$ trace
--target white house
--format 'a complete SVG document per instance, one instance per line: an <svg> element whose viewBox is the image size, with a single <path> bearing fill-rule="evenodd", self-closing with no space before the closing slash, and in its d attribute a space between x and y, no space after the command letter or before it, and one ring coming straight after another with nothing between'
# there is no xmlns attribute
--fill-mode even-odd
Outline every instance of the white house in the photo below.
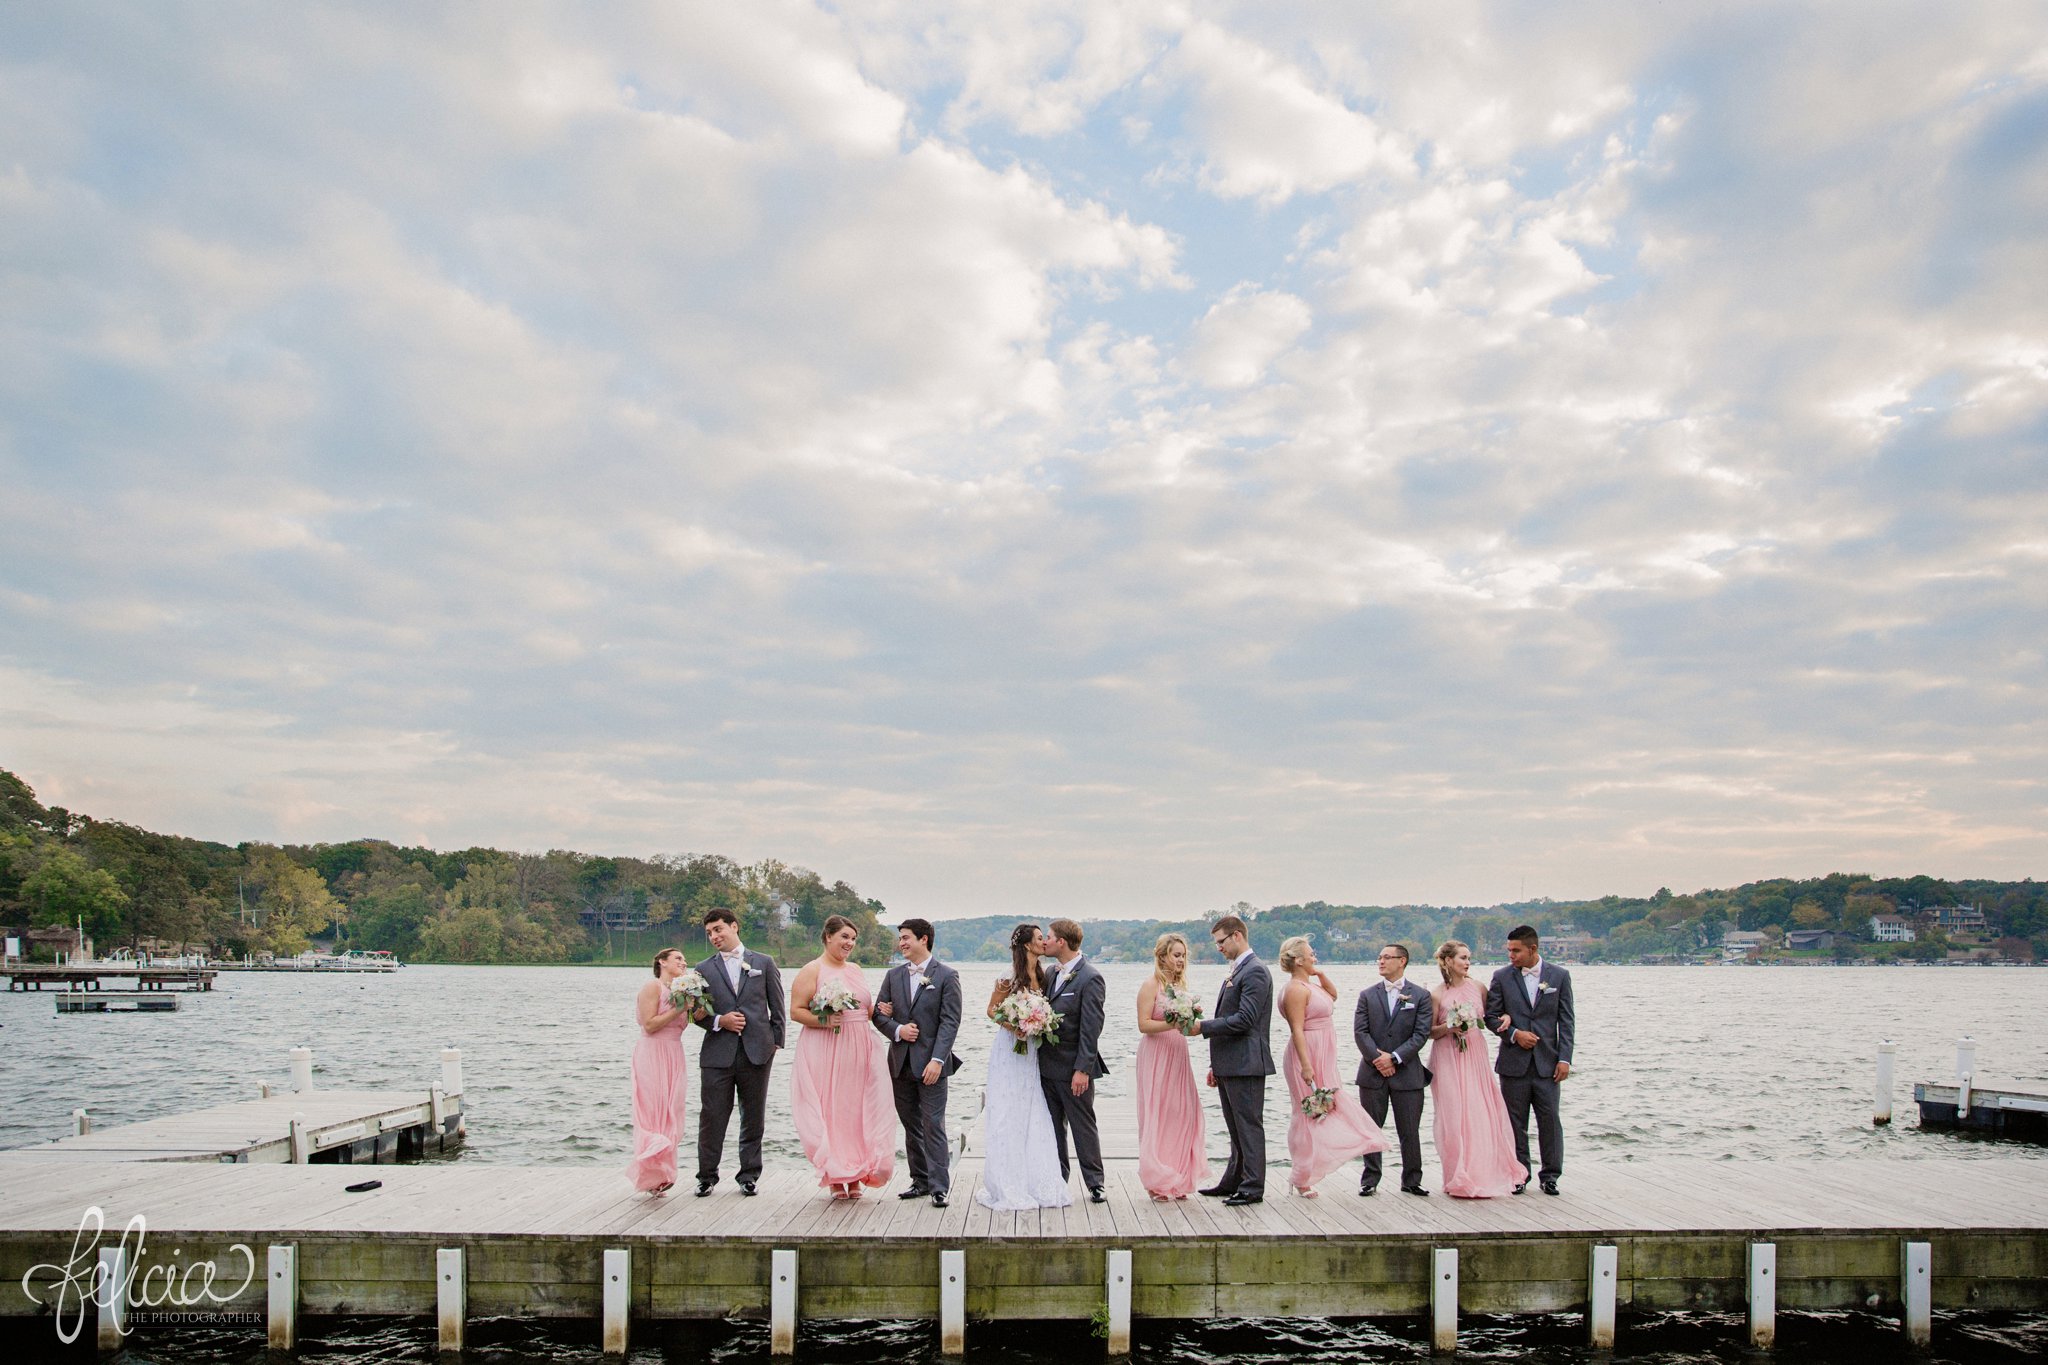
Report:
<svg viewBox="0 0 2048 1365"><path fill-rule="evenodd" d="M1870 920L1873 939L1878 942L1911 942L1916 940L1917 934L1907 919L1897 915L1873 915Z"/></svg>

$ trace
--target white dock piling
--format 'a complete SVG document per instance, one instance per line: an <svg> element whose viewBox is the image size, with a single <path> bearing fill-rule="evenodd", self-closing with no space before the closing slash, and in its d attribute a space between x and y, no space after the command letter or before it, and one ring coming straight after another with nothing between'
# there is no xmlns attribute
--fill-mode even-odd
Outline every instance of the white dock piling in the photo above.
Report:
<svg viewBox="0 0 2048 1365"><path fill-rule="evenodd" d="M1955 1072L1959 1093L1957 1111L1958 1119L1969 1118L1972 1096L1976 1045L1972 1036L1966 1035L1957 1041Z"/></svg>
<svg viewBox="0 0 2048 1365"><path fill-rule="evenodd" d="M1774 1243L1756 1242L1748 1246L1748 1341L1753 1348L1768 1349L1775 1343L1776 1256Z"/></svg>
<svg viewBox="0 0 2048 1365"><path fill-rule="evenodd" d="M629 1292L630 1288L630 1250L622 1248L604 1250L602 1258L602 1352L607 1355L625 1355L628 1349Z"/></svg>
<svg viewBox="0 0 2048 1365"><path fill-rule="evenodd" d="M1891 1123L1893 1104L1895 1043L1888 1039L1880 1042L1877 1052L1873 1118L1874 1125L1883 1126Z"/></svg>
<svg viewBox="0 0 2048 1365"><path fill-rule="evenodd" d="M459 1248L439 1248L436 1253L438 1350L445 1353L461 1353L464 1348L464 1330L466 1318L466 1273L463 1250Z"/></svg>
<svg viewBox="0 0 2048 1365"><path fill-rule="evenodd" d="M268 1249L268 1344L270 1349L289 1352L296 1349L297 1324L299 1301L298 1269L295 1245L271 1245Z"/></svg>
<svg viewBox="0 0 2048 1365"><path fill-rule="evenodd" d="M796 1338L798 1274L798 1257L795 1249L776 1249L771 1252L771 1355L786 1356L794 1354Z"/></svg>
<svg viewBox="0 0 2048 1365"><path fill-rule="evenodd" d="M1454 1248L1438 1248L1433 1250L1431 1287L1432 1347L1434 1353L1441 1355L1454 1353L1456 1349L1458 1309L1458 1251Z"/></svg>
<svg viewBox="0 0 2048 1365"><path fill-rule="evenodd" d="M459 1048L448 1047L441 1050L442 1090L446 1096L460 1096L463 1092L462 1065L462 1055Z"/></svg>
<svg viewBox="0 0 2048 1365"><path fill-rule="evenodd" d="M1902 1307L1902 1321L1909 1343L1918 1347L1929 1346L1931 1339L1931 1244L1926 1242L1903 1242L1901 1246L1901 1276L1900 1295Z"/></svg>
<svg viewBox="0 0 2048 1365"><path fill-rule="evenodd" d="M1132 1270L1133 1253L1127 1249L1111 1249L1106 1254L1105 1283L1108 1323L1107 1346L1108 1354L1113 1357L1128 1356L1131 1350Z"/></svg>
<svg viewBox="0 0 2048 1365"><path fill-rule="evenodd" d="M1618 1251L1616 1245L1596 1245L1591 1248L1589 1274L1589 1308L1588 1312L1589 1344L1595 1350L1611 1350L1614 1346L1616 1326Z"/></svg>
<svg viewBox="0 0 2048 1365"><path fill-rule="evenodd" d="M126 1328L128 1264L125 1238L120 1246L100 1248L98 1259L99 1276L96 1339L98 1349L102 1352L117 1351L123 1346Z"/></svg>
<svg viewBox="0 0 2048 1365"><path fill-rule="evenodd" d="M291 1118L289 1127L292 1164L309 1164L312 1151L312 1135L305 1115L301 1112L295 1112Z"/></svg>
<svg viewBox="0 0 2048 1365"><path fill-rule="evenodd" d="M964 1312L965 1266L964 1250L954 1249L940 1251L940 1349L942 1355L959 1356L964 1354L965 1316Z"/></svg>
<svg viewBox="0 0 2048 1365"><path fill-rule="evenodd" d="M75 1135L84 1136L89 1134L91 1130L91 1121L88 1111L84 1108L76 1108L71 1112L74 1121Z"/></svg>
<svg viewBox="0 0 2048 1365"><path fill-rule="evenodd" d="M312 1069L312 1053L310 1047L295 1047L290 1050L291 1089L296 1093L304 1093L313 1090Z"/></svg>

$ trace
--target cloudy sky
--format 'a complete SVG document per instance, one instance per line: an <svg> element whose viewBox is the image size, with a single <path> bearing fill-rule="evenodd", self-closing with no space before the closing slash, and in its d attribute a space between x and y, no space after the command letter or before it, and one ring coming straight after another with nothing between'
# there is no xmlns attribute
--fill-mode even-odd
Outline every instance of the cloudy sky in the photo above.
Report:
<svg viewBox="0 0 2048 1365"><path fill-rule="evenodd" d="M535 5L51 3L0 9L0 762L69 807L192 836L772 856L845 878L901 913L1195 914L1239 900L1462 901L1680 889L1834 870L2019 877L2048 871L2048 11L2033 0L1923 4L1032 3L1022 0Z"/></svg>

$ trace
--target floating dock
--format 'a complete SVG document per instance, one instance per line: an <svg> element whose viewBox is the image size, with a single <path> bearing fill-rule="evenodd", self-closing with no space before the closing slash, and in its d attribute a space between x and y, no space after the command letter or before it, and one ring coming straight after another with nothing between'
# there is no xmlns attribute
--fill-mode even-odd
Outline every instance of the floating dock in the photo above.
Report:
<svg viewBox="0 0 2048 1365"><path fill-rule="evenodd" d="M164 1012L177 1010L183 992L156 990L128 991L108 991L84 989L66 990L54 998L57 1013Z"/></svg>
<svg viewBox="0 0 2048 1365"><path fill-rule="evenodd" d="M1998 1088L1923 1083L1914 1085L1914 1094L1922 1128L1962 1130L2048 1143L2048 1095Z"/></svg>

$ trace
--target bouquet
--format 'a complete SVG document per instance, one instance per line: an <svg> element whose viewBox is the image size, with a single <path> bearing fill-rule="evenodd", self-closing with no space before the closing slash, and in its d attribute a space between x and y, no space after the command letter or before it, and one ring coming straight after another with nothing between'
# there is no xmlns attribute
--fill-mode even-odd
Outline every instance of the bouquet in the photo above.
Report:
<svg viewBox="0 0 2048 1365"><path fill-rule="evenodd" d="M844 982L833 982L819 987L809 1003L809 1009L829 1027L833 1026L837 1015L860 1008L858 996Z"/></svg>
<svg viewBox="0 0 2048 1365"><path fill-rule="evenodd" d="M1201 1022L1204 1016L1203 1006L1200 997L1184 987L1169 984L1162 987L1161 1009L1164 1020L1185 1032Z"/></svg>
<svg viewBox="0 0 2048 1365"><path fill-rule="evenodd" d="M1042 994L1027 990L1018 990L1009 995L996 1007L995 1021L1015 1034L1014 1051L1019 1054L1028 1054L1030 1041L1037 1040L1043 1045L1054 1045L1058 1042L1059 1017Z"/></svg>
<svg viewBox="0 0 2048 1365"><path fill-rule="evenodd" d="M1335 1087L1315 1087L1302 1097L1300 1104L1301 1113L1312 1120L1319 1119L1333 1110L1336 1103L1337 1092Z"/></svg>
<svg viewBox="0 0 2048 1365"><path fill-rule="evenodd" d="M672 981L668 989L668 1000L671 1008L682 1008L692 1018L700 1011L708 1013L711 1007L708 984L700 973L694 969L688 969Z"/></svg>
<svg viewBox="0 0 2048 1365"><path fill-rule="evenodd" d="M1468 1045L1466 1035L1479 1027L1480 1021L1478 1014L1470 1004L1461 1002L1450 1006L1446 1013L1446 1023L1451 1032L1451 1036L1459 1051L1464 1051Z"/></svg>

